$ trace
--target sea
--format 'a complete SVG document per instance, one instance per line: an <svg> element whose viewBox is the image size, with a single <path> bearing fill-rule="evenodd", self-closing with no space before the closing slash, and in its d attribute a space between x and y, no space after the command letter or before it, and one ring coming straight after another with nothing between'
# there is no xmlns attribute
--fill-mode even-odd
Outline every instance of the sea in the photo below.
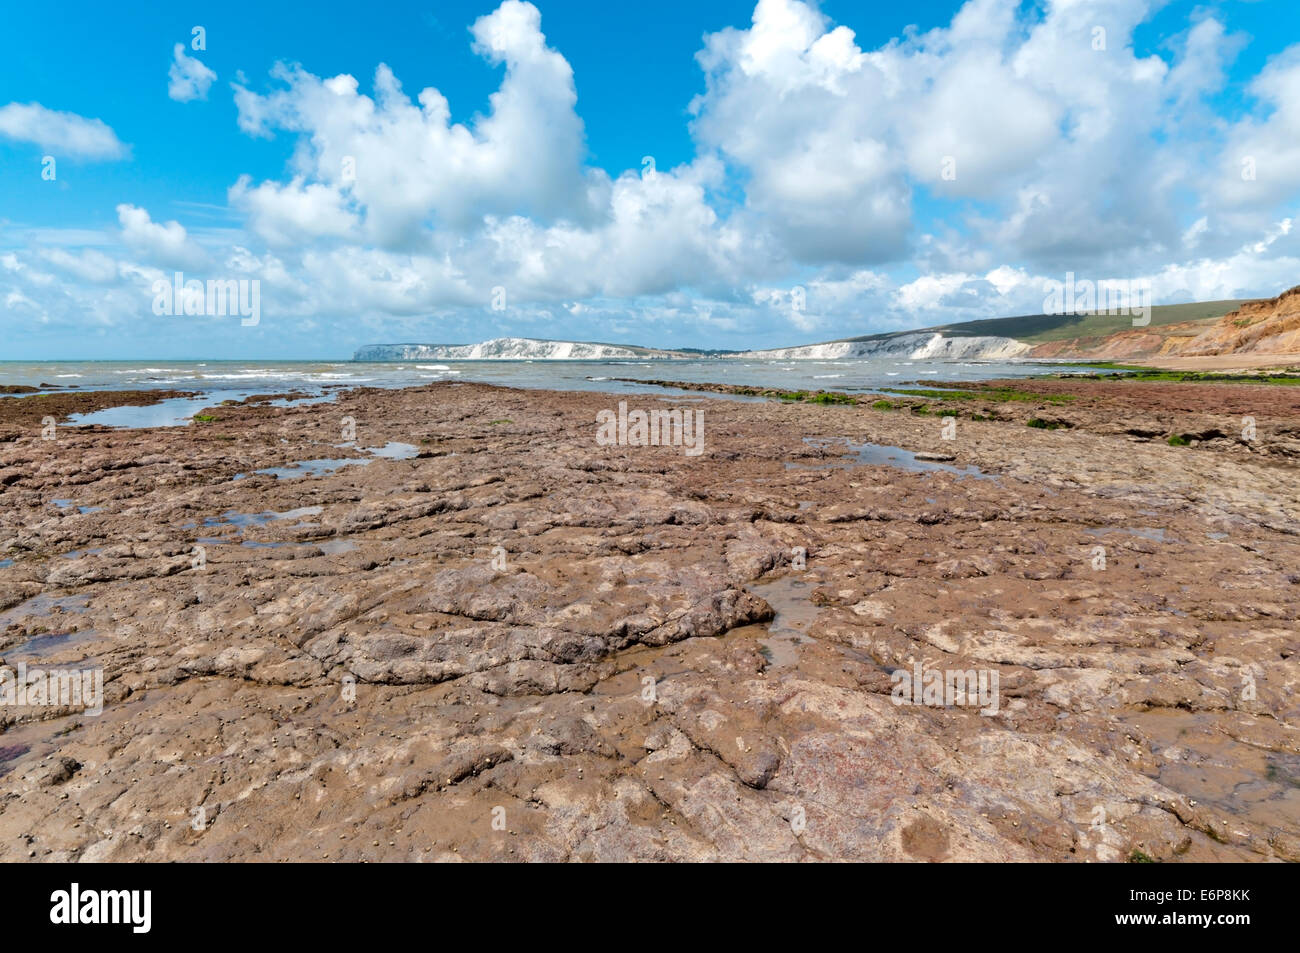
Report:
<svg viewBox="0 0 1300 953"><path fill-rule="evenodd" d="M696 360L605 360L571 361L529 360L361 362L349 361L124 361L32 362L0 361L0 384L97 390L182 390L199 392L196 398L173 398L145 407L116 407L73 416L70 422L125 427L182 426L203 408L225 400L239 401L256 394L294 394L275 403L286 405L332 400L344 389L359 387L401 388L439 381L487 383L526 389L583 390L616 393L688 393L674 389L648 387L635 381L655 380L746 385L787 390L826 390L850 393L891 391L941 380L957 382L1021 377L1048 372L1096 370L1064 363L908 360L888 359L797 360L708 359ZM692 391L694 397L735 398Z"/></svg>

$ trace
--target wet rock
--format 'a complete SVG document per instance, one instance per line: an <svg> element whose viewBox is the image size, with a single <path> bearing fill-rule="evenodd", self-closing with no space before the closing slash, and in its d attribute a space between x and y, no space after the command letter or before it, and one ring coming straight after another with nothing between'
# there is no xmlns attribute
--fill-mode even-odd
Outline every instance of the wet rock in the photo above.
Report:
<svg viewBox="0 0 1300 953"><path fill-rule="evenodd" d="M1290 387L1257 413L1268 446L1235 453L1214 446L1264 390L1154 392L1133 381L1116 395L1074 395L1071 431L963 419L958 446L940 444L932 418L858 408L851 416L802 405L709 402L708 452L690 459L670 448L599 448L585 436L606 395L525 393L473 385L346 392L330 405L223 407L224 442L200 427L121 432L63 426L54 446L29 431L0 446L5 501L0 524L0 645L7 662L39 650L41 663L103 667L104 713L0 711L0 769L13 788L0 819L0 859L26 860L19 834L39 829L55 857L77 860L527 859L690 860L1124 860L1135 846L1161 861L1296 858L1292 795L1300 678L1295 672L1297 499L1282 448L1300 411ZM366 443L435 441L439 452L294 480L230 476L324 455L346 414L370 422ZM806 436L905 446L924 459L957 456L998 479L863 464L810 450ZM905 704L895 693L901 675L918 672L997 675L997 695ZM1129 442L1127 430L1200 434L1200 448ZM35 642L76 628L76 640ZM203 805L207 828L189 826Z"/></svg>

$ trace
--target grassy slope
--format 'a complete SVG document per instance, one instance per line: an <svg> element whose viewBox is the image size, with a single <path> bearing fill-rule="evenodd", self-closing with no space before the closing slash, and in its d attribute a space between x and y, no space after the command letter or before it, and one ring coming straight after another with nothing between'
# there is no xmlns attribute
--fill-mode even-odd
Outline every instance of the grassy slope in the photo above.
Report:
<svg viewBox="0 0 1300 953"><path fill-rule="evenodd" d="M1074 338L1103 337L1120 331L1133 329L1132 317L1128 315L1089 314L1085 315L1034 315L977 320L889 334L878 334L842 339L850 341L875 340L896 335L940 330L952 336L1005 336L1033 344ZM1234 310L1249 299L1227 300L1174 305L1154 306L1151 313L1150 327L1185 322L1215 320Z"/></svg>

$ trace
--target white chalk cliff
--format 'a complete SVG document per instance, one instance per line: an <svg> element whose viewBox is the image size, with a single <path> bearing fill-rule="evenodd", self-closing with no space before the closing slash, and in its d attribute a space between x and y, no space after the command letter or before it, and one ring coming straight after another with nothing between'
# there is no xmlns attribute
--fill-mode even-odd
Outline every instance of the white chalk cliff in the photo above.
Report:
<svg viewBox="0 0 1300 953"><path fill-rule="evenodd" d="M706 355L677 351L586 342L560 341L508 337L467 345L427 344L389 344L369 345L356 350L354 361L471 360L601 360L687 359L709 357L717 359L808 360L887 357L926 360L1003 360L1026 355L1032 347L1010 337L988 336L946 336L940 332L924 331L852 341L843 341L782 348Z"/></svg>
<svg viewBox="0 0 1300 953"><path fill-rule="evenodd" d="M734 356L758 359L791 360L807 359L814 360L885 357L938 360L1001 360L1023 356L1031 350L1030 346L1012 338L996 336L946 336L937 332L920 332L856 341L843 341L776 349L750 351Z"/></svg>
<svg viewBox="0 0 1300 953"><path fill-rule="evenodd" d="M448 360L603 360L677 356L671 352L584 342L560 341L508 337L494 339L470 345L414 344L368 345L357 350L353 359L364 361Z"/></svg>

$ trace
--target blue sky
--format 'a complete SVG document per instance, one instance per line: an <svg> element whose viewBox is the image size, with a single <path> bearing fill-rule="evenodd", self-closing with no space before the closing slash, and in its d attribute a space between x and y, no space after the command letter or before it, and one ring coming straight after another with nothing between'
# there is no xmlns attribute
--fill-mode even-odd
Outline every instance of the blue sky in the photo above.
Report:
<svg viewBox="0 0 1300 953"><path fill-rule="evenodd" d="M1275 293L1300 282L1291 224L1300 187L1300 7L1284 0L1147 3L1137 0L880 4L786 0L639 5L507 0L505 4L180 4L12 6L0 37L0 322L4 359L123 357L344 357L360 344L384 341L465 342L503 334L701 347L771 346L1040 309L1044 283L1070 271L1099 280L1151 281L1157 302ZM251 328L228 316L155 314L155 282L180 270L186 278L259 281L262 315ZM402 92L377 105L376 70L383 63ZM445 116L415 101L428 88L445 98ZM355 183L338 173L341 156L359 159ZM205 49L191 45L193 26L205 28ZM54 157L55 178L41 178L46 155Z"/></svg>

